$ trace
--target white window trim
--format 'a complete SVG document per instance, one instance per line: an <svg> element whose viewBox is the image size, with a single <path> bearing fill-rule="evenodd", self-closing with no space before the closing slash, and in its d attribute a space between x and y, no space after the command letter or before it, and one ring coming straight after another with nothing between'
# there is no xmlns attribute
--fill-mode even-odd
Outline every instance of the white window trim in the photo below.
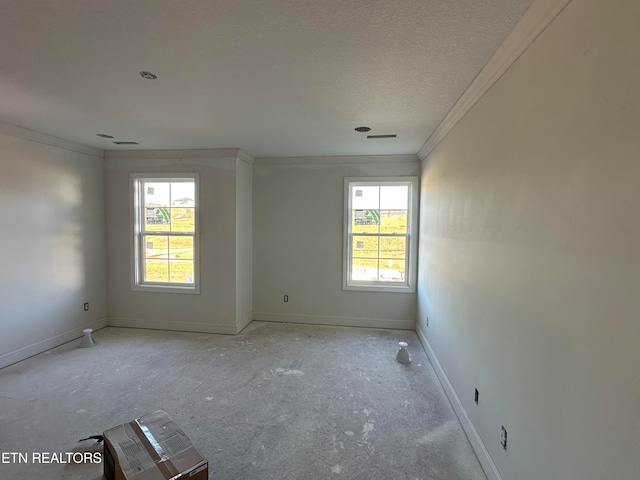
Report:
<svg viewBox="0 0 640 480"><path fill-rule="evenodd" d="M199 241L199 213L200 209L199 194L199 173L131 173L130 178L130 241L131 287L133 291L163 293L200 294ZM143 269L142 264L143 260L140 243L142 225L141 210L142 198L138 183L143 180L164 179L175 179L193 179L195 183L195 196L194 200L195 208L194 257L194 281L193 285L145 283L141 281Z"/></svg>
<svg viewBox="0 0 640 480"><path fill-rule="evenodd" d="M418 218L418 176L396 176L392 177L344 177L344 216L343 245L343 290L377 292L415 293L416 289ZM405 185L409 184L409 205L408 226L407 275L405 284L395 285L390 282L365 282L361 281L355 282L350 279L351 272L350 263L352 244L351 220L350 216L351 206L350 186L392 185Z"/></svg>

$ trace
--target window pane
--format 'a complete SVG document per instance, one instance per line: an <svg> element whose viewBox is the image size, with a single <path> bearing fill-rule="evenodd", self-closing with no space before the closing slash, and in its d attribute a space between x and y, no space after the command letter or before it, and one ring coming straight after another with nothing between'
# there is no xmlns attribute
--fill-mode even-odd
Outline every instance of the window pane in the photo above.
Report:
<svg viewBox="0 0 640 480"><path fill-rule="evenodd" d="M380 213L380 233L407 233L407 210L382 210Z"/></svg>
<svg viewBox="0 0 640 480"><path fill-rule="evenodd" d="M176 231L195 232L195 181L175 182L144 181L142 185L144 200L144 231Z"/></svg>
<svg viewBox="0 0 640 480"><path fill-rule="evenodd" d="M145 267L144 278L145 282L168 282L169 278L169 260L145 260Z"/></svg>
<svg viewBox="0 0 640 480"><path fill-rule="evenodd" d="M380 237L380 257L385 258L404 259L406 255L407 237Z"/></svg>
<svg viewBox="0 0 640 480"><path fill-rule="evenodd" d="M406 269L404 260L390 259L381 259L379 263L380 267L379 272L380 277L380 281L389 282L404 282L405 278L405 269Z"/></svg>
<svg viewBox="0 0 640 480"><path fill-rule="evenodd" d="M170 210L171 226L171 230L175 232L195 232L195 209L192 207L188 208L178 207L172 207Z"/></svg>
<svg viewBox="0 0 640 480"><path fill-rule="evenodd" d="M353 210L374 209L379 209L380 201L380 190L379 186L353 186L351 193L351 207Z"/></svg>
<svg viewBox="0 0 640 480"><path fill-rule="evenodd" d="M408 210L408 196L409 188L406 184L401 186L380 186L380 209L385 210Z"/></svg>
<svg viewBox="0 0 640 480"><path fill-rule="evenodd" d="M162 182L144 181L142 183L144 202L144 207L169 207L171 202L170 189L170 184L167 182Z"/></svg>
<svg viewBox="0 0 640 480"><path fill-rule="evenodd" d="M143 237L144 241L144 258L149 259L158 258L165 259L169 258L169 249L168 238L167 236L151 235L146 235Z"/></svg>
<svg viewBox="0 0 640 480"><path fill-rule="evenodd" d="M195 181L187 181L183 182L171 182L171 207L189 207L193 208L195 205Z"/></svg>
<svg viewBox="0 0 640 480"><path fill-rule="evenodd" d="M191 181L183 182L171 182L171 210L170 214L171 222L171 231L195 232L195 182Z"/></svg>
<svg viewBox="0 0 640 480"><path fill-rule="evenodd" d="M170 222L171 224L169 207L171 204L171 185L167 182L141 182L144 207L144 227L145 231L162 232L167 232L171 229Z"/></svg>
<svg viewBox="0 0 640 480"><path fill-rule="evenodd" d="M378 209L366 209L362 210L354 210L351 212L352 218L352 223L351 228L353 233L379 233L380 213Z"/></svg>
<svg viewBox="0 0 640 480"><path fill-rule="evenodd" d="M170 209L166 207L144 207L144 227L145 231L170 231Z"/></svg>
<svg viewBox="0 0 640 480"><path fill-rule="evenodd" d="M378 258L379 237L359 236L354 236L352 240L352 256L355 258Z"/></svg>
<svg viewBox="0 0 640 480"><path fill-rule="evenodd" d="M170 282L175 283L179 283L194 284L194 270L193 261L189 260L170 260Z"/></svg>
<svg viewBox="0 0 640 480"><path fill-rule="evenodd" d="M184 259L193 260L193 237L181 236L175 236L169 238L169 254L170 258L175 259Z"/></svg>
<svg viewBox="0 0 640 480"><path fill-rule="evenodd" d="M354 281L378 281L378 260L374 259L360 259L354 258L352 261L352 266L351 279Z"/></svg>

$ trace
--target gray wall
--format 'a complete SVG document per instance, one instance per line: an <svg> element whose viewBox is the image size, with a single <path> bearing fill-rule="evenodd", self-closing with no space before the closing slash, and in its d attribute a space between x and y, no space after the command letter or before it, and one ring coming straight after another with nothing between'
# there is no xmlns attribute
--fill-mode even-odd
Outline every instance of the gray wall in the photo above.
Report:
<svg viewBox="0 0 640 480"><path fill-rule="evenodd" d="M348 157L257 159L254 165L254 293L253 301L254 319L306 323L388 327L414 329L416 310L416 295L411 293L382 293L342 291L344 176L373 176L418 175L420 166L416 155L390 157ZM285 294L289 296L289 303L282 302Z"/></svg>
<svg viewBox="0 0 640 480"><path fill-rule="evenodd" d="M101 328L106 325L106 292L104 218L103 158L0 133L0 217L2 221L2 234L0 238L0 254L2 261L0 272L0 368L81 336L83 327ZM83 312L83 302L90 302L90 311Z"/></svg>
<svg viewBox="0 0 640 480"><path fill-rule="evenodd" d="M485 447L502 478L518 480L636 478L640 469L640 294L640 3L636 0L599 1L585 0L572 2L423 163L419 279L419 329L462 418L469 417L468 433ZM509 445L506 451L499 444L501 424L509 431ZM480 390L480 404L473 404L474 386Z"/></svg>
<svg viewBox="0 0 640 480"><path fill-rule="evenodd" d="M105 171L107 206L108 305L109 325L218 333L236 333L236 158L235 153L223 150L218 153L214 151L205 158L187 158L204 154L196 151L172 152L108 152L105 161ZM199 188L201 208L199 213L200 229L200 273L201 289L199 295L132 291L130 268L130 174L141 172L199 173Z"/></svg>

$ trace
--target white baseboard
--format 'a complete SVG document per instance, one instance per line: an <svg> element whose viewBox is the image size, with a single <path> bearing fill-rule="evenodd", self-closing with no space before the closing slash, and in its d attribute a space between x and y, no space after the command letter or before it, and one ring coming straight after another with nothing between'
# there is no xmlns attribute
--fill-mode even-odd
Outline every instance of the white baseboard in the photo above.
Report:
<svg viewBox="0 0 640 480"><path fill-rule="evenodd" d="M274 313L254 312L253 317L254 320L289 323L343 326L364 327L394 329L411 330L415 330L415 320L409 320L380 319L374 318L346 317L299 315Z"/></svg>
<svg viewBox="0 0 640 480"><path fill-rule="evenodd" d="M253 319L253 312L250 312L250 313L240 320L240 321L237 325L236 329L236 333L239 333L250 324Z"/></svg>
<svg viewBox="0 0 640 480"><path fill-rule="evenodd" d="M60 334L51 337L2 355L0 355L0 369L18 362L83 336L82 331L87 328L91 328L94 330L98 330L107 326L107 317L94 321Z"/></svg>
<svg viewBox="0 0 640 480"><path fill-rule="evenodd" d="M156 321L137 319L118 317L108 317L108 326L115 327L134 328L156 330L161 330L176 331L221 334L236 334L236 327L235 322L228 324L209 324L189 322L176 322Z"/></svg>
<svg viewBox="0 0 640 480"><path fill-rule="evenodd" d="M416 324L416 331L425 351L431 362L437 375L472 446L488 479L489 480L503 480L499 472L484 443L480 437L475 427L469 417L452 385L435 354L428 342L419 324Z"/></svg>

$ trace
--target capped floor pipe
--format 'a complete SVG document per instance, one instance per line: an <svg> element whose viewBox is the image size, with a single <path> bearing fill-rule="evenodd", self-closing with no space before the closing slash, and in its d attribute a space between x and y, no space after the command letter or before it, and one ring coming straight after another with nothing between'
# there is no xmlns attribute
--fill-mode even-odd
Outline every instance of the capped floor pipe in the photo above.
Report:
<svg viewBox="0 0 640 480"><path fill-rule="evenodd" d="M96 343L92 336L93 329L92 331L91 327L83 330L84 337L82 339L80 345L81 348L85 348L92 347L96 345Z"/></svg>
<svg viewBox="0 0 640 480"><path fill-rule="evenodd" d="M402 364L407 364L411 363L411 359L408 352L405 347L409 346L407 342L399 342L399 344L400 348L395 357L396 361Z"/></svg>

